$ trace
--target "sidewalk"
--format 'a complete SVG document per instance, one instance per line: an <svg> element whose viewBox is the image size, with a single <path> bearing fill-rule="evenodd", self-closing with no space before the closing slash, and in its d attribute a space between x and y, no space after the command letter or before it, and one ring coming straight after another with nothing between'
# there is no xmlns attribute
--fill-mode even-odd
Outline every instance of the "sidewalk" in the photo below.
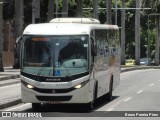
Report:
<svg viewBox="0 0 160 120"><path fill-rule="evenodd" d="M0 88L2 88L2 87L18 83L20 83L20 70L18 69L14 69L11 67L4 67L4 72L0 72ZM14 91L11 89L6 88L6 90L4 91L0 91L0 110L6 108L20 103L21 101L21 97L19 96L14 96L15 91Z"/></svg>
<svg viewBox="0 0 160 120"><path fill-rule="evenodd" d="M11 67L5 67L4 70L4 72L0 72L0 89L3 86L9 85L17 83L20 83L20 70L18 69L14 69ZM17 91L17 96L15 96L11 93L15 93L16 91L11 90L13 89L8 89L5 91L0 91L1 95L0 93L0 110L17 104L21 103L21 100L20 91ZM121 66L121 73L129 71L144 69L160 69L160 66Z"/></svg>
<svg viewBox="0 0 160 120"><path fill-rule="evenodd" d="M19 78L20 76L20 70L18 69L14 69L11 67L4 67L4 72L0 72L0 81L5 80Z"/></svg>

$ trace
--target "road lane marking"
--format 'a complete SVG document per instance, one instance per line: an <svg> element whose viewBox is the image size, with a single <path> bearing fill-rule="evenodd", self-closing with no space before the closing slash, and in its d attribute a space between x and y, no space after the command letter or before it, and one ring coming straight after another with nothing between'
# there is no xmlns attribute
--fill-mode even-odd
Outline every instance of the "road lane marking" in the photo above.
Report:
<svg viewBox="0 0 160 120"><path fill-rule="evenodd" d="M111 106L105 111L111 111L122 102L127 98L124 98L122 99Z"/></svg>
<svg viewBox="0 0 160 120"><path fill-rule="evenodd" d="M114 109L115 108L111 108L107 109L107 111L113 111Z"/></svg>
<svg viewBox="0 0 160 120"><path fill-rule="evenodd" d="M0 89L3 89L13 87L21 85L19 84L21 83L18 84L10 85L2 87L0 87Z"/></svg>
<svg viewBox="0 0 160 120"><path fill-rule="evenodd" d="M154 84L150 84L149 86L154 86Z"/></svg>
<svg viewBox="0 0 160 120"><path fill-rule="evenodd" d="M142 90L140 90L136 93L139 94L144 91Z"/></svg>
<svg viewBox="0 0 160 120"><path fill-rule="evenodd" d="M132 97L128 97L128 98L124 100L126 102L130 100L131 98L132 100Z"/></svg>
<svg viewBox="0 0 160 120"><path fill-rule="evenodd" d="M8 109L4 110L7 111L12 111L26 106L31 105L31 103L28 103L18 106Z"/></svg>

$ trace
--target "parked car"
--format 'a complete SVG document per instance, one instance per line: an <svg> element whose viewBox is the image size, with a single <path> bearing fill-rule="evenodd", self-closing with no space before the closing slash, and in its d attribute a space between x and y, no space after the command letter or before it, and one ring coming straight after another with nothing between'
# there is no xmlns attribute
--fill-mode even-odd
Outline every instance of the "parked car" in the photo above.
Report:
<svg viewBox="0 0 160 120"><path fill-rule="evenodd" d="M148 65L148 63L151 63L151 58L141 58L140 61L140 65Z"/></svg>
<svg viewBox="0 0 160 120"><path fill-rule="evenodd" d="M135 64L135 60L133 59L126 59L125 61L125 65L128 66L136 65Z"/></svg>

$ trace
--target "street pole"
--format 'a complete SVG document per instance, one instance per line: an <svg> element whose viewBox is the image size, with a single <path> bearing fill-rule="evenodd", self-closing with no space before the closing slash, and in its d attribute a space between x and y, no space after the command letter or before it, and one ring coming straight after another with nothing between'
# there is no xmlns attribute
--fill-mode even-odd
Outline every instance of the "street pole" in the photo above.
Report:
<svg viewBox="0 0 160 120"><path fill-rule="evenodd" d="M97 0L93 0L93 17L97 19L99 18L98 15L98 1Z"/></svg>
<svg viewBox="0 0 160 120"><path fill-rule="evenodd" d="M68 0L62 0L62 13L61 11L62 17L68 17Z"/></svg>
<svg viewBox="0 0 160 120"><path fill-rule="evenodd" d="M147 48L147 55L148 61L148 65L150 65L149 59L150 55L149 57L150 49L149 36L149 16L151 15L148 15L148 28L147 33L148 31L148 36L147 43L148 41L147 45L148 43Z"/></svg>
<svg viewBox="0 0 160 120"><path fill-rule="evenodd" d="M135 55L136 65L139 65L140 63L140 9L136 9L135 18ZM139 8L140 6L140 4L139 0L136 0L136 8Z"/></svg>
<svg viewBox="0 0 160 120"><path fill-rule="evenodd" d="M117 25L117 0L115 0L115 25Z"/></svg>
<svg viewBox="0 0 160 120"><path fill-rule="evenodd" d="M56 19L58 16L58 0L56 0Z"/></svg>
<svg viewBox="0 0 160 120"><path fill-rule="evenodd" d="M106 4L107 10L106 14L108 14L106 16L107 24L112 24L111 19L111 13L112 15L111 8L111 0L106 0Z"/></svg>
<svg viewBox="0 0 160 120"><path fill-rule="evenodd" d="M40 21L40 1L38 0L33 0L32 5L32 22L33 24L41 22Z"/></svg>
<svg viewBox="0 0 160 120"><path fill-rule="evenodd" d="M125 27L125 9L122 9L121 14L121 64L124 65L125 65L125 48L126 40ZM122 0L122 8L126 7L125 6L125 0Z"/></svg>
<svg viewBox="0 0 160 120"><path fill-rule="evenodd" d="M148 39L147 40L148 43L147 44L148 44L148 47L147 47L147 58L148 58L148 65L150 65L150 60L149 59L150 58L150 42L149 42L149 39L150 39L150 33L149 33L149 20L150 20L150 16L160 16L160 14L159 13L153 13L148 15ZM156 48L155 48L155 63L157 58L159 60L159 45L157 45L158 47L156 47L156 44L159 44L159 40L157 40L155 41L155 46ZM159 38L156 38L159 39ZM158 34L158 33L157 33ZM156 42L157 42L157 43ZM158 51L158 52L157 52Z"/></svg>
<svg viewBox="0 0 160 120"><path fill-rule="evenodd" d="M23 30L24 19L23 21L24 17L24 0L15 0L15 29L14 27L15 33L15 38L17 38L21 36L22 36Z"/></svg>

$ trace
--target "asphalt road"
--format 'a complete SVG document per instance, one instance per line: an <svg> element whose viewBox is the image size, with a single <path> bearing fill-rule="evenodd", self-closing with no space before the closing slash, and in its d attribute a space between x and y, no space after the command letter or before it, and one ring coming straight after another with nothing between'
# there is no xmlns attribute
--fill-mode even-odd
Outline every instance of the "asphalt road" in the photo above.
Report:
<svg viewBox="0 0 160 120"><path fill-rule="evenodd" d="M58 117L58 119L66 119L64 120L76 119L74 117L79 120L84 119L86 116L88 120L92 115L93 119L104 119L106 120L106 114L116 117L108 117L107 115L107 120L113 120L117 119L128 120L141 120L145 119L150 120L159 120L160 118L160 70L153 69L149 69L147 70L139 70L122 73L121 74L121 79L120 84L117 88L113 93L113 101L109 102L104 99L103 97L97 100L96 103L94 110L89 112L87 111L82 111L85 109L83 105L43 105L42 109L41 110L43 116L48 116L52 117L52 119L57 119L56 117ZM20 104L16 106L15 106L2 110L3 111L16 111L31 112L36 112L31 110L31 104ZM155 116L153 117L143 117L147 115ZM123 115L122 116L128 115L128 117L118 117L119 116ZM134 115L140 116L142 117L134 117ZM47 117L46 120L51 119Z"/></svg>

